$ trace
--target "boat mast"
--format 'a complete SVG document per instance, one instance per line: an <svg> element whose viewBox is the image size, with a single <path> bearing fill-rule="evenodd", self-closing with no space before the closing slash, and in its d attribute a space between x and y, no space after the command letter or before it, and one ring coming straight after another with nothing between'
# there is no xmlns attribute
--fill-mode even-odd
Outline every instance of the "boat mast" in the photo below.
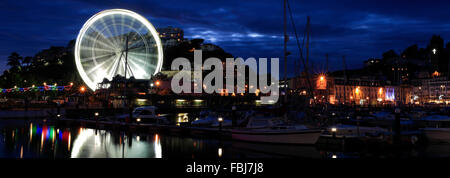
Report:
<svg viewBox="0 0 450 178"><path fill-rule="evenodd" d="M344 106L346 102L346 86L347 82L346 67L345 56L343 56L343 60L344 74Z"/></svg>
<svg viewBox="0 0 450 178"><path fill-rule="evenodd" d="M306 64L309 68L309 51L310 35L310 16L307 16L307 21L306 28L307 32L306 30L307 35L306 48Z"/></svg>
<svg viewBox="0 0 450 178"><path fill-rule="evenodd" d="M287 43L288 39L287 32L287 21L286 10L286 6L287 0L284 0L284 14L283 18L284 24L283 23L284 29L284 102L286 102L287 98L287 64Z"/></svg>

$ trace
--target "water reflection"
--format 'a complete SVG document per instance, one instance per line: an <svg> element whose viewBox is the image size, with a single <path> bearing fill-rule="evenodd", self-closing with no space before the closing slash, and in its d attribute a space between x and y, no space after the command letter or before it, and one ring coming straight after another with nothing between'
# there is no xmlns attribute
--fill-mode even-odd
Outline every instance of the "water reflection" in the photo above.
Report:
<svg viewBox="0 0 450 178"><path fill-rule="evenodd" d="M1 132L0 137L0 157L30 158L35 157L68 158L145 158L182 157L190 158L195 157L203 157L210 158L226 156L223 152L218 156L217 151L219 147L225 147L224 143L214 140L186 138L157 134L134 134L118 131L97 130L90 128L72 128L56 127L52 125L33 123L28 123L22 127L12 128L0 128Z"/></svg>
<svg viewBox="0 0 450 178"><path fill-rule="evenodd" d="M0 158L8 157L11 158L231 158L290 158L294 157L307 158L323 158L327 159L358 158L421 157L450 157L450 144L440 144L436 145L432 144L422 147L410 150L402 150L398 153L365 150L352 152L341 152L344 150L318 150L318 148L313 146L302 146L267 144L263 144L234 141L229 141L213 139L205 139L173 136L157 133L145 133L133 134L121 131L99 130L90 128L74 127L59 127L39 122L19 121L4 123L6 121L0 120Z"/></svg>

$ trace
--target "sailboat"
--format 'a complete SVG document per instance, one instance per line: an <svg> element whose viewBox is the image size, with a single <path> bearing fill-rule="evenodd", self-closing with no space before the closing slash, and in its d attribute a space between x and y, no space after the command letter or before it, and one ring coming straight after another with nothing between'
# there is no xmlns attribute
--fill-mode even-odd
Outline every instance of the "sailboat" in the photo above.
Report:
<svg viewBox="0 0 450 178"><path fill-rule="evenodd" d="M294 124L287 121L286 115L281 116L271 115L266 113L266 115L261 115L261 112L256 115L249 117L247 125L243 128L232 130L232 139L237 140L253 142L284 144L304 144L308 145L315 144L322 133L322 129L309 127L301 124ZM305 68L305 73L308 75L307 65L303 59L301 49L292 16L291 9L287 0L284 0L284 38L285 36L284 45L284 79L286 82L287 62L287 56L290 52L287 52L287 41L288 37L286 31L286 12L289 10L292 23L294 27L295 35L297 40L297 44L299 48L302 61ZM309 29L310 19L308 16L307 21L308 38L307 43L309 42ZM285 91L284 102L287 102L287 84L284 88ZM312 86L307 75L310 91L312 90ZM308 51L307 49L307 60L308 58ZM312 92L307 92L311 95Z"/></svg>

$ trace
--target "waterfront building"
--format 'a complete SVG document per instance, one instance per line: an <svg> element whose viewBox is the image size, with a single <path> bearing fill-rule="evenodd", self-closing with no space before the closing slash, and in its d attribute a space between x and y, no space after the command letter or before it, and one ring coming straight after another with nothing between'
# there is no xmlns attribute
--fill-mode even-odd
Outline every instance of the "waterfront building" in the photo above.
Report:
<svg viewBox="0 0 450 178"><path fill-rule="evenodd" d="M167 26L169 27L162 28L158 28L157 30L159 34L159 36L164 47L164 48L169 47L175 46L185 40L184 35L184 31L180 28L173 27L171 26Z"/></svg>
<svg viewBox="0 0 450 178"><path fill-rule="evenodd" d="M447 78L447 76L442 76L442 74L436 71L429 76L430 77L416 79L413 81L413 85L411 101L413 103L419 105L427 103L444 104L448 104L450 101L450 91L446 88L450 87L450 82Z"/></svg>
<svg viewBox="0 0 450 178"><path fill-rule="evenodd" d="M324 74L317 74L311 77L310 81L313 93L314 100L318 103L341 104L349 105L372 106L394 105L399 103L404 104L409 104L411 96L411 87L408 85L393 85L388 82L367 77L362 76L358 78L352 78L345 80L345 77L339 77L327 76ZM291 86L291 90L301 95L305 95L306 96L309 91L308 87L309 83L305 76L300 77L289 79L289 85Z"/></svg>

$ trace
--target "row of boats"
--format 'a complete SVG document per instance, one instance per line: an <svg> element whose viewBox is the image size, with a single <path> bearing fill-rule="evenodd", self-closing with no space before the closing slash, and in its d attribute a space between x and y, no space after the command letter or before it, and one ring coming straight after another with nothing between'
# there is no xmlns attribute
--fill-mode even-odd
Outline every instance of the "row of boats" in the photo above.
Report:
<svg viewBox="0 0 450 178"><path fill-rule="evenodd" d="M303 112L274 112L274 110L269 108L265 108L261 110L252 110L252 109L236 111L217 112L211 111L201 111L197 116L195 120L189 122L188 127L193 127L214 128L221 127L232 131L232 139L244 141L255 142L285 144L303 144L308 145L316 143L320 137L326 137L339 139L344 138L391 140L395 133L392 128L395 117L394 112L385 110L374 112L370 112L338 111L316 112L312 114L306 114ZM429 142L445 142L450 143L450 118L447 112L404 111L401 115L400 121L401 133L403 135L414 133L410 138L411 143L417 142L417 134L421 134L425 136ZM133 121L138 122L149 122L161 124L168 124L171 122L166 118L156 113L156 107L153 106L137 107L133 112ZM236 126L232 127L234 117ZM122 119L128 116L123 114Z"/></svg>

